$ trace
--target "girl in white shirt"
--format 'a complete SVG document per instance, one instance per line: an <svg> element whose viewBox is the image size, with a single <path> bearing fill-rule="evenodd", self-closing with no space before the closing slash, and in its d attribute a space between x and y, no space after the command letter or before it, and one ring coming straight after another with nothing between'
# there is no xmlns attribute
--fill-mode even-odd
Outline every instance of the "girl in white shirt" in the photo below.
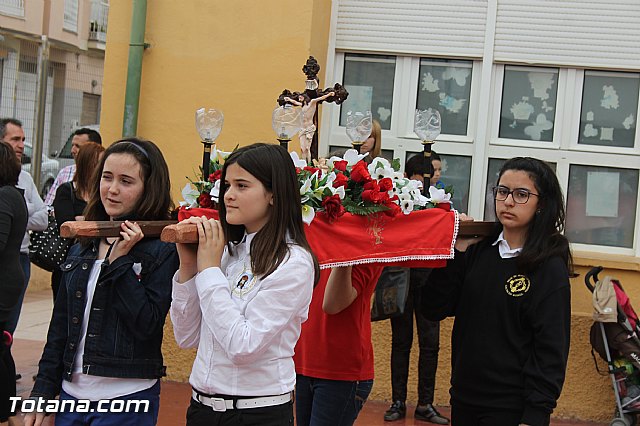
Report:
<svg viewBox="0 0 640 426"><path fill-rule="evenodd" d="M318 273L318 264L309 247L304 233L298 182L292 160L284 147L268 144L255 144L235 150L225 162L221 178L223 183L220 193L220 221L194 217L187 220L198 225L199 245L178 244L180 268L174 277L172 305L170 311L176 340L182 348L199 347L190 378L193 389L191 404L187 412L187 426L216 424L235 425L293 425L293 403L292 394L295 384L295 371L292 357L302 324L306 320L314 283Z"/></svg>

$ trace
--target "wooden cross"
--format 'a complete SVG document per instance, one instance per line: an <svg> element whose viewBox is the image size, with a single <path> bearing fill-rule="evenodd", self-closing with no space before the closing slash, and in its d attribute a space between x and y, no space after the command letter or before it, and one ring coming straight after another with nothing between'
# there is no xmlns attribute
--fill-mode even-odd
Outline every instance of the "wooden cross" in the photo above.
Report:
<svg viewBox="0 0 640 426"><path fill-rule="evenodd" d="M300 104L314 109L307 112L312 115L312 123L315 129L310 127L311 118L301 133L307 131L309 135L313 130L312 141L310 146L311 156L312 159L318 159L318 118L317 105L323 102L332 102L338 105L345 101L348 96L348 92L341 84L337 83L332 87L322 90L319 89L319 81L317 74L321 69L313 55L309 57L302 69L303 73L306 75L305 90L301 92L292 92L286 88L276 100L280 106L287 104L300 106ZM326 97L324 98L310 104L311 100L322 97ZM333 95L328 96L332 91Z"/></svg>

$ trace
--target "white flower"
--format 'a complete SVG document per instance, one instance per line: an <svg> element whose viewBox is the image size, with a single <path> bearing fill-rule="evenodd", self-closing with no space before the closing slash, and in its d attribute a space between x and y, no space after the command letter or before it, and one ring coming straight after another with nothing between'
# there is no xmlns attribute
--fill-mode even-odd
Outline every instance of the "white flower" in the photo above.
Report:
<svg viewBox="0 0 640 426"><path fill-rule="evenodd" d="M384 178L392 178L393 176L394 170L390 167L379 167L372 171L371 170L371 166L370 164L369 169L369 170L371 177L377 180L380 180Z"/></svg>
<svg viewBox="0 0 640 426"><path fill-rule="evenodd" d="M372 177L377 174L377 171L379 168L388 169L390 170L389 174L383 177L392 177L395 170L391 166L388 160L382 157L375 157L368 166L368 170ZM382 178L377 178L380 179Z"/></svg>
<svg viewBox="0 0 640 426"><path fill-rule="evenodd" d="M185 201L180 201L180 206L195 207L197 206L197 202L199 195L198 189L193 188L190 183L187 183L181 192L182 196Z"/></svg>
<svg viewBox="0 0 640 426"><path fill-rule="evenodd" d="M307 178L303 185L300 188L300 195L302 196L304 195L311 190L312 180L314 178L315 174Z"/></svg>
<svg viewBox="0 0 640 426"><path fill-rule="evenodd" d="M444 189L439 189L433 186L430 186L429 191L430 195L429 200L430 202L435 204L444 203L451 203L450 198L451 198L451 194L446 193Z"/></svg>
<svg viewBox="0 0 640 426"><path fill-rule="evenodd" d="M333 183L336 178L336 173L334 172L332 172L327 175L327 179L325 183L325 186L330 187L332 187Z"/></svg>
<svg viewBox="0 0 640 426"><path fill-rule="evenodd" d="M347 161L348 166L352 166L364 158L369 154L367 153L363 154L359 154L357 150L353 149L348 149L345 153L343 159L343 160Z"/></svg>
<svg viewBox="0 0 640 426"><path fill-rule="evenodd" d="M307 162L304 160L299 158L297 152L293 151L291 152L290 153L291 158L293 161L294 167L298 167L302 168L307 166Z"/></svg>
<svg viewBox="0 0 640 426"><path fill-rule="evenodd" d="M333 188L332 186L328 186L332 193L332 195L336 195L337 194L341 200L345 198L346 194L344 186L341 186L337 188Z"/></svg>
<svg viewBox="0 0 640 426"><path fill-rule="evenodd" d="M411 199L407 199L405 200L401 200L400 205L400 206L404 214L407 215L411 212L413 211L414 203Z"/></svg>
<svg viewBox="0 0 640 426"><path fill-rule="evenodd" d="M211 155L212 160L213 159L218 158L220 162L221 161L223 161L233 152L227 152L220 150L219 150L215 147L213 147Z"/></svg>
<svg viewBox="0 0 640 426"><path fill-rule="evenodd" d="M220 183L220 179L218 179L214 184L210 192L211 198L215 203L219 202Z"/></svg>
<svg viewBox="0 0 640 426"><path fill-rule="evenodd" d="M302 219L305 224L310 225L313 220L315 216L315 210L310 206L306 205L302 205Z"/></svg>

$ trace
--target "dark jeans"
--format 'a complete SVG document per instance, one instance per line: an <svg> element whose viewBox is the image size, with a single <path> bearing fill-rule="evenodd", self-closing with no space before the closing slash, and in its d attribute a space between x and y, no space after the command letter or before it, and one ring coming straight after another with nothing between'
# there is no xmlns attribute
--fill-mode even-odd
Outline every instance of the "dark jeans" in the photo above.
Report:
<svg viewBox="0 0 640 426"><path fill-rule="evenodd" d="M216 412L211 408L192 399L186 415L187 426L294 426L293 407L293 402L288 402L284 404L273 406L257 408L237 409L228 410L223 412Z"/></svg>
<svg viewBox="0 0 640 426"><path fill-rule="evenodd" d="M457 426L516 426L520 424L522 414L522 410L500 410L477 407L473 407L459 404L452 402L451 411L451 424ZM550 420L548 417L544 425L549 425Z"/></svg>
<svg viewBox="0 0 640 426"><path fill-rule="evenodd" d="M99 406L97 401L90 403L89 413L75 411L71 412L63 411L55 415L55 426L155 426L157 422L159 407L160 381L158 380L156 384L149 388L135 393L115 398L115 400L121 401L134 400L149 401L148 412L134 412L132 407L130 412L97 412L98 408L104 409L108 406ZM65 392L61 390L60 400L77 400ZM112 405L113 411L122 411L121 403Z"/></svg>
<svg viewBox="0 0 640 426"><path fill-rule="evenodd" d="M344 381L313 378L298 374L295 393L296 401L296 421L298 426L352 426L369 395L373 385L373 380L355 381Z"/></svg>
<svg viewBox="0 0 640 426"><path fill-rule="evenodd" d="M392 394L392 401L406 401L407 393L407 386L410 356L413 340L413 318L415 313L419 346L418 375L418 405L433 404L439 345L439 322L426 319L420 309L413 309L420 306L420 299L421 292L417 287L414 270L412 270L409 290L404 312L401 316L391 317L392 337L391 366Z"/></svg>
<svg viewBox="0 0 640 426"><path fill-rule="evenodd" d="M55 304L62 277L62 271L58 269L56 269L52 272L51 277L51 285L53 296L53 300Z"/></svg>
<svg viewBox="0 0 640 426"><path fill-rule="evenodd" d="M24 298L30 278L30 262L28 254L20 253L20 262L25 278L25 280L22 292L16 305L11 312L8 320L6 326L6 330L13 334L17 326L23 302Z"/></svg>

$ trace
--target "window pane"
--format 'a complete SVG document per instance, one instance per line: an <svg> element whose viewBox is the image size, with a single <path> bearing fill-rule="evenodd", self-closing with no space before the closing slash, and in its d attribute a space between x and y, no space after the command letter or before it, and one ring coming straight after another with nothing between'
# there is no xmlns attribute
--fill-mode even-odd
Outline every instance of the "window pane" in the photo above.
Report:
<svg viewBox="0 0 640 426"><path fill-rule="evenodd" d="M382 129L389 130L391 121L393 92L396 58L392 56L381 56L346 54L345 58L343 79L345 87L349 93L347 100L341 106L340 126L346 126L346 116L348 111L372 111L372 117L380 122Z"/></svg>
<svg viewBox="0 0 640 426"><path fill-rule="evenodd" d="M489 158L485 196L484 219L486 221L496 221L494 200L492 191L498 182L499 173L502 167L507 160L503 159ZM547 166L548 164L555 173L557 164L555 163L547 162Z"/></svg>
<svg viewBox="0 0 640 426"><path fill-rule="evenodd" d="M461 212L468 212L468 206L469 191L471 167L471 157L455 155L438 154L441 158L442 167L441 180L445 186L452 185L454 190L454 194L452 198L453 207ZM423 155L423 152L407 152L407 160L416 155Z"/></svg>
<svg viewBox="0 0 640 426"><path fill-rule="evenodd" d="M609 73L585 71L579 136L578 144L624 147L634 147L634 142L637 117L638 94L640 87L640 74L634 73Z"/></svg>
<svg viewBox="0 0 640 426"><path fill-rule="evenodd" d="M572 243L580 243L632 248L634 235L638 188L638 170L605 167L570 165L567 205L567 220L566 235Z"/></svg>
<svg viewBox="0 0 640 426"><path fill-rule="evenodd" d="M553 137L553 130L555 117L558 77L558 70L542 68L538 69L505 66L499 133L499 138L542 141L551 142Z"/></svg>
<svg viewBox="0 0 640 426"><path fill-rule="evenodd" d="M469 102L471 89L472 61L459 61L431 59L422 59L420 66L417 101L416 109L437 108L441 115L442 134L466 135L469 111Z"/></svg>

